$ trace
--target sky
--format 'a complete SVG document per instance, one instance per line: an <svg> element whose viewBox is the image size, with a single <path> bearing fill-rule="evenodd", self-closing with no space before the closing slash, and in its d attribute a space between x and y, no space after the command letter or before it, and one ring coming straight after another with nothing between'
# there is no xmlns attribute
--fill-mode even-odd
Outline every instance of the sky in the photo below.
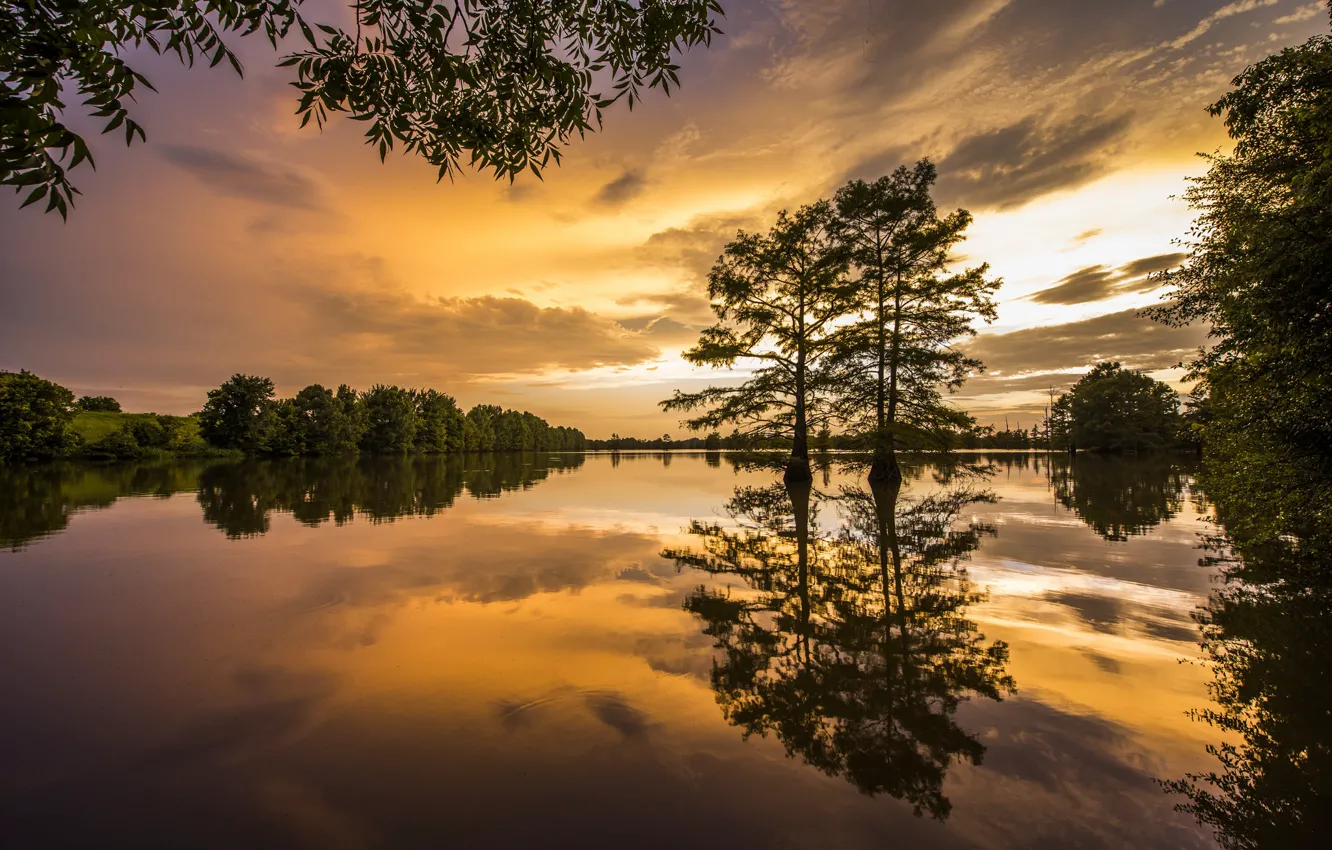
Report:
<svg viewBox="0 0 1332 850"><path fill-rule="evenodd" d="M465 407L484 402L526 410L593 436L687 434L658 400L738 376L689 366L679 356L710 322L705 273L738 230L767 230L777 213L828 196L849 179L873 179L926 156L938 164L940 208L966 207L976 218L956 258L961 265L987 262L1000 279L998 318L965 346L988 366L953 399L984 423L1035 425L1052 386L1064 390L1094 363L1108 358L1177 382L1180 362L1207 340L1205 328L1171 329L1138 317L1138 310L1163 298L1147 275L1179 263L1192 216L1178 196L1206 165L1196 154L1226 148L1223 126L1204 110L1248 64L1328 28L1322 0L960 0L926 4L904 0L724 0L723 36L681 57L683 90L608 111L603 131L567 147L563 166L510 184L476 173L437 183L428 163L392 153L382 165L355 121L299 129L288 70L262 38L232 39L247 73L183 67L161 56L135 55L132 63L159 91L141 91L134 113L149 139L130 148L73 114L69 124L88 131L97 165L71 173L83 194L68 220L0 205L0 369L28 369L83 394L113 395L128 409L183 414L200 409L207 392L235 372L271 376L284 396L308 384L432 386L455 395ZM306 19L341 24L349 11L335 0L306 0Z"/></svg>

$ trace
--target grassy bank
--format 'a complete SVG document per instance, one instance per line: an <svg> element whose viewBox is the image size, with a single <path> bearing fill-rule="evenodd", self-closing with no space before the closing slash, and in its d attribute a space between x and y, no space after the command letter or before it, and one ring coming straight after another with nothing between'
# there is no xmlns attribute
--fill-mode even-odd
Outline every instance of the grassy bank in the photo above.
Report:
<svg viewBox="0 0 1332 850"><path fill-rule="evenodd" d="M200 435L199 423L196 417L164 417L173 423L170 435L159 430L163 418L151 413L96 412L81 411L76 414L72 422L72 429L81 439L81 446L74 456L100 460L163 459L175 457L222 457L239 456L240 452L218 449L207 444ZM162 442L149 444L137 443L132 435L142 433L144 427L162 434Z"/></svg>

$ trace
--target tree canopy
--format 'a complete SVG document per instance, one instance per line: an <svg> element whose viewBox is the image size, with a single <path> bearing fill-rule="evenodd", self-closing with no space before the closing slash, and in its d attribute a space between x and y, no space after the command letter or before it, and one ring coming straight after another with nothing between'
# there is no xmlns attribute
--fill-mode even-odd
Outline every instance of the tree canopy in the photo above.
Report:
<svg viewBox="0 0 1332 850"><path fill-rule="evenodd" d="M64 122L68 96L76 95L92 117L104 121L104 132L122 131L127 144L146 139L145 128L130 115L130 101L152 83L127 61L135 49L174 54L184 63L228 64L238 75L244 70L225 38L261 32L274 48L294 29L305 43L278 63L293 68L301 126L339 112L366 124L366 139L382 159L397 145L435 166L441 179L467 164L510 179L527 169L539 176L571 139L601 127L602 110L623 99L631 108L649 87L668 92L680 84L674 53L710 42L722 12L717 0L579 0L359 0L351 5L354 31L302 19L299 0L80 0L26 0L0 6L0 78L6 82L0 117L0 182L24 194L23 207L46 200L46 210L66 215L76 193L66 170L94 160L86 140Z"/></svg>
<svg viewBox="0 0 1332 850"><path fill-rule="evenodd" d="M809 481L808 432L826 419L831 388L826 363L834 345L834 322L850 310L850 292L845 280L845 254L834 238L833 209L827 201L819 201L790 214L783 210L768 234L739 233L710 272L708 291L718 322L704 331L698 344L682 354L688 362L715 367L732 367L739 363L753 370L741 385L711 387L695 393L679 392L661 404L666 411L703 411L684 423L692 430L710 430L725 424L737 424L745 434L759 439L777 437L791 440L791 457L787 476Z"/></svg>
<svg viewBox="0 0 1332 850"><path fill-rule="evenodd" d="M958 273L948 274L952 251L973 219L961 208L941 219L930 193L938 172L927 158L910 168L903 166L872 183L854 180L836 192L838 238L849 253L857 276L854 321L839 331L835 358L838 413L852 430L868 436L875 455L870 477L880 480L900 477L895 456L896 447L946 447L947 436L970 429L975 423L960 409L943 401L943 390L956 390L971 373L984 367L978 360L967 357L953 344L975 333L973 320L993 321L997 314L991 297L1001 282L987 278L988 266L984 264Z"/></svg>
<svg viewBox="0 0 1332 850"><path fill-rule="evenodd" d="M1168 448L1178 443L1181 425L1178 395L1167 385L1139 372L1125 369L1117 362L1104 362L1097 365L1054 403L1050 416L1051 441L1054 447L1076 450L1088 449L1110 451L1148 451Z"/></svg>
<svg viewBox="0 0 1332 850"><path fill-rule="evenodd" d="M1206 416L1199 420L1200 435L1213 456L1230 459L1256 450L1303 465L1314 479L1326 475L1332 460L1332 301L1332 85L1332 36L1321 35L1262 60L1234 78L1232 91L1209 107L1212 115L1221 116L1234 143L1233 153L1210 155L1208 174L1194 180L1185 197L1198 216L1185 244L1192 254L1179 270L1161 274L1161 282L1173 287L1172 302L1148 312L1173 326L1198 321L1208 324L1213 344L1190 365L1206 399Z"/></svg>

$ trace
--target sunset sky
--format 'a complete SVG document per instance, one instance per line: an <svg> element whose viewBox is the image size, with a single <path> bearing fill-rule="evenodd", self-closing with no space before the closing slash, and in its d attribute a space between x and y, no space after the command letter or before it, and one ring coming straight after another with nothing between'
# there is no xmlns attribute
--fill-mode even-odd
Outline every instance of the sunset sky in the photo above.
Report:
<svg viewBox="0 0 1332 850"><path fill-rule="evenodd" d="M678 356L709 321L704 274L736 229L766 228L777 211L826 197L849 178L874 178L926 155L938 163L940 207L966 206L976 216L961 259L988 263L1001 278L999 319L969 346L990 367L956 398L982 422L1036 422L1048 386L1065 387L1095 360L1114 358L1162 377L1205 338L1199 329L1171 330L1135 317L1136 310L1159 299L1144 275L1174 262L1191 215L1175 196L1204 166L1195 153L1224 147L1225 133L1204 109L1248 63L1328 28L1323 0L952 0L927 4L905 0L724 0L723 37L682 57L682 91L668 98L655 91L639 109L611 109L603 132L568 147L563 167L507 185L480 173L437 184L427 163L392 154L382 166L351 121L298 131L289 74L263 39L232 39L246 67L245 79L144 54L135 61L160 92L141 91L136 114L149 140L130 149L84 120L99 167L72 172L83 194L67 224L5 200L0 215L0 369L27 368L83 394L113 394L128 409L187 414L201 407L205 392L236 372L271 376L286 396L311 383L428 385L453 393L465 407L484 401L527 410L595 436L686 434L656 401L727 376L687 366ZM342 2L306 0L307 19L339 23L350 15Z"/></svg>

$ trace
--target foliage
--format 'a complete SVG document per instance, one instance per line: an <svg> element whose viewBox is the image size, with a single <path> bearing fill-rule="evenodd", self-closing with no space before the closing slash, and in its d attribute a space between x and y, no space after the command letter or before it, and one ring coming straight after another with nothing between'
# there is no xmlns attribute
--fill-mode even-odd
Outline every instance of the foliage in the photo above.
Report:
<svg viewBox="0 0 1332 850"><path fill-rule="evenodd" d="M92 412L121 412L121 405L116 399L104 396L83 396L78 399L76 403L77 410Z"/></svg>
<svg viewBox="0 0 1332 850"><path fill-rule="evenodd" d="M1056 401L1051 410L1051 441L1054 447L1111 451L1147 451L1165 449L1178 443L1181 425L1178 395L1167 385L1139 372L1123 369L1118 362L1104 362L1097 365Z"/></svg>
<svg viewBox="0 0 1332 850"><path fill-rule="evenodd" d="M952 436L973 428L972 419L957 407L943 402L942 389L956 390L971 372L983 369L981 362L965 356L954 343L974 333L974 319L993 320L996 314L992 296L1001 281L987 278L988 264L950 275L951 251L973 219L967 211L959 209L941 220L930 192L938 174L930 160L921 160L911 169L904 166L874 182L852 181L836 193L838 239L846 246L858 277L854 307L859 318L838 332L835 358L838 415L852 430L865 434L876 455L872 477L897 477L896 448L946 448Z"/></svg>
<svg viewBox="0 0 1332 850"><path fill-rule="evenodd" d="M1213 344L1190 365L1207 399L1206 419L1195 420L1210 457L1237 463L1256 446L1287 462L1315 465L1326 475L1332 470L1332 372L1332 177L1332 36L1323 35L1269 57L1236 76L1233 90L1210 107L1211 114L1222 117L1235 146L1232 154L1208 156L1208 174L1194 180L1185 197L1199 215L1186 243L1192 254L1181 269L1160 275L1161 282L1173 286L1173 302L1148 312L1173 326L1201 320L1210 325Z"/></svg>
<svg viewBox="0 0 1332 850"><path fill-rule="evenodd" d="M392 454L405 453L413 449L419 424L414 400L409 392L399 387L376 384L361 398L365 413L366 429L360 443L362 451L377 454Z"/></svg>
<svg viewBox="0 0 1332 850"><path fill-rule="evenodd" d="M198 417L201 434L208 443L219 448L239 450L248 453L264 453L269 451L278 423L274 400L274 384L270 378L237 374L216 389L209 391L206 402Z"/></svg>
<svg viewBox="0 0 1332 850"><path fill-rule="evenodd" d="M647 87L669 91L680 84L672 53L711 41L721 9L715 0L582 0L362 0L352 5L353 33L321 23L312 28L298 13L299 0L84 0L78 3L32 0L0 6L0 79L5 79L5 102L0 114L0 183L26 193L24 206L42 201L65 217L76 192L65 171L93 158L84 138L62 122L68 95L75 94L93 117L105 120L104 132L123 130L127 144L147 136L127 108L139 86L153 86L123 58L136 47L175 55L185 64L206 60L211 68L225 61L240 75L242 65L222 37L262 32L274 47L294 26L308 45L279 62L294 69L302 127L312 119L322 126L330 113L341 112L367 124L367 140L383 159L396 143L435 166L441 179L467 163L510 179L528 168L538 176L568 141L600 127L603 109L624 98L631 108Z"/></svg>
<svg viewBox="0 0 1332 850"><path fill-rule="evenodd" d="M682 354L688 362L722 369L741 363L754 368L740 386L711 387L695 393L678 392L660 405L667 411L702 411L682 424L694 431L735 423L750 437L790 439L791 447L791 474L808 476L808 431L826 421L831 390L825 365L834 343L833 322L849 311L849 292L845 282L846 258L834 239L834 220L831 204L823 201L799 209L793 216L783 210L768 235L740 232L710 271L708 293L719 322L704 331L698 344Z"/></svg>
<svg viewBox="0 0 1332 850"><path fill-rule="evenodd" d="M47 460L67 455L77 448L79 440L72 426L74 415L74 396L68 389L24 370L17 373L0 371L0 462L21 462L27 460Z"/></svg>
<svg viewBox="0 0 1332 850"><path fill-rule="evenodd" d="M462 446L454 442L460 440L463 426L462 421L463 415L452 397L432 389L411 392L419 425L415 438L414 448L417 453L442 453Z"/></svg>

